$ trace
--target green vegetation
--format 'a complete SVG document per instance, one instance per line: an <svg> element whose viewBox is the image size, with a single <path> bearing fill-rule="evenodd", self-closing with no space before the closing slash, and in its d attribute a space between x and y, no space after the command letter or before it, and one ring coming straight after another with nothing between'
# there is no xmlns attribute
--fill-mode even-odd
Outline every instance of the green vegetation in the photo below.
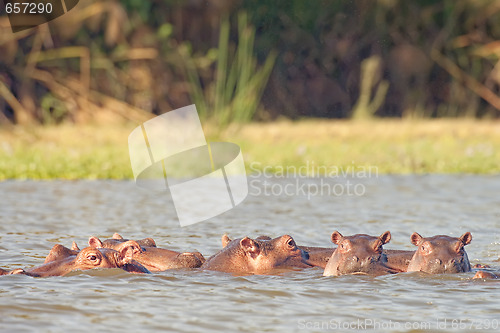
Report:
<svg viewBox="0 0 500 333"><path fill-rule="evenodd" d="M288 166L305 166L349 169L364 166L375 166L380 174L393 173L467 173L500 174L500 123L468 120L410 121L380 121L360 122L317 120L304 120L296 122L284 121L272 123L253 123L242 125L232 125L221 133L213 127L204 128L210 141L222 140L234 142L241 145L248 171L257 169L276 170ZM132 178L128 152L127 139L135 124L129 123L121 126L76 126L67 124L32 128L15 127L8 130L0 130L0 179L81 179L110 178L115 179Z"/></svg>
<svg viewBox="0 0 500 333"><path fill-rule="evenodd" d="M206 88L203 90L199 75L190 55L185 47L181 49L181 54L185 56L187 74L191 88L191 96L197 107L201 118L212 122L218 126L224 128L233 122L248 122L254 118L262 95L276 58L276 54L272 52L267 58L262 68L257 68L257 62L253 55L254 50L255 28L248 26L246 13L241 12L238 17L238 46L236 52L231 52L229 44L230 22L226 17L222 22L220 30L219 43L217 51L215 83L205 84Z"/></svg>
<svg viewBox="0 0 500 333"><path fill-rule="evenodd" d="M333 1L270 1L225 2L164 0L154 2L130 0L108 2L90 0L81 2L65 15L35 29L12 33L6 16L0 26L0 179L107 178L132 178L127 145L127 136L135 126L159 114L195 103L210 139L236 142L242 147L248 169L314 165L331 167L375 166L380 173L499 173L500 157L500 100L499 60L500 56L500 7L497 0ZM443 118L437 121L423 121L430 118Z"/></svg>
<svg viewBox="0 0 500 333"><path fill-rule="evenodd" d="M89 0L81 2L65 15L37 28L13 34L5 16L0 27L0 124L51 124L64 122L85 123L110 112L130 121L137 121L194 103L198 105L201 116L220 126L249 120L298 119L305 117L369 119L383 117L416 118L464 117L471 118L499 118L500 110L498 63L500 59L500 7L497 0L331 1L281 1L261 0L237 2L183 1L174 0L150 1L127 0L111 2Z"/></svg>

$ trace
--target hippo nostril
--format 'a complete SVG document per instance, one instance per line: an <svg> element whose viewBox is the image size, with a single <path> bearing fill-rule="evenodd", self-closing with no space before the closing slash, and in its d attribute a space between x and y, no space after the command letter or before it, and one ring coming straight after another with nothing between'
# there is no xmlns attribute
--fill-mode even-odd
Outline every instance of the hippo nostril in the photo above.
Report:
<svg viewBox="0 0 500 333"><path fill-rule="evenodd" d="M432 262L437 265L441 265L444 263L438 258L437 258Z"/></svg>

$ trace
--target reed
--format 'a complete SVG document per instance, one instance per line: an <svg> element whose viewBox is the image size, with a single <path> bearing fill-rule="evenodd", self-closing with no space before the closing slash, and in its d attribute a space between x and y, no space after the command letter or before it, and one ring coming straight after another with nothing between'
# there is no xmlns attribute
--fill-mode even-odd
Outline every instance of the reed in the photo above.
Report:
<svg viewBox="0 0 500 333"><path fill-rule="evenodd" d="M276 53L271 50L262 66L258 65L254 55L255 28L248 24L248 17L244 11L238 14L238 41L234 53L230 44L230 22L227 16L221 21L219 40L215 65L216 69L214 78L209 82L203 82L194 62L189 57L185 58L187 76L190 83L190 94L192 99L198 107L200 115L204 120L211 121L223 129L233 122L240 123L248 122L253 119L258 109L261 98L276 59Z"/></svg>

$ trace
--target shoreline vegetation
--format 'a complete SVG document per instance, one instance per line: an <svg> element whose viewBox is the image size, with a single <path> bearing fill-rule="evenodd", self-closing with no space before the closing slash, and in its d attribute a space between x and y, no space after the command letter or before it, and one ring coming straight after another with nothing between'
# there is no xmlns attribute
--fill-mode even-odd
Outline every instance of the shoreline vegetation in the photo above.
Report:
<svg viewBox="0 0 500 333"><path fill-rule="evenodd" d="M439 173L500 174L500 121L490 120L455 119L422 120L392 119L357 121L314 119L304 119L297 121L282 120L274 122L232 125L221 131L211 124L205 124L204 131L209 142L224 141L233 142L241 146L248 173L274 174L279 177L293 172L311 176L338 176L368 172L380 174L416 174ZM16 126L0 128L0 180L15 179L133 179L128 152L128 135L138 124L129 123L117 125L81 125L66 124L34 127Z"/></svg>

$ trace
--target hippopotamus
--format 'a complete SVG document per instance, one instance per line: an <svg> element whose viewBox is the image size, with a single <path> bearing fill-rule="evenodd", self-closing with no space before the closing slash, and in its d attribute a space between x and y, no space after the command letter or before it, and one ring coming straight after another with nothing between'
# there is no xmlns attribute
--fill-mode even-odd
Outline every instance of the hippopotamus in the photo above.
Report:
<svg viewBox="0 0 500 333"><path fill-rule="evenodd" d="M266 274L272 274L290 270L295 270L304 268L313 267L308 262L307 254L297 246L293 238L288 235L284 235L273 239L265 236L254 239L248 237L240 238L229 241L223 235L223 245L226 245L223 249L209 258L200 268L204 269L225 272L237 275Z"/></svg>
<svg viewBox="0 0 500 333"><path fill-rule="evenodd" d="M111 239L107 239L102 242L105 244L110 244L110 247L112 246L111 244L115 244L122 243L128 241L128 239L124 239L120 234L116 233L114 233ZM157 247L156 243L153 239L148 237L140 240L134 240L142 247Z"/></svg>
<svg viewBox="0 0 500 333"><path fill-rule="evenodd" d="M383 252L383 245L389 242L391 238L391 234L388 230L378 237L362 234L358 234L351 236L344 236L337 231L334 231L331 236L332 243L339 245L333 253L326 266L323 275L328 276L332 275L337 276L347 274L356 274L379 275L402 272L401 270L388 266L387 257Z"/></svg>
<svg viewBox="0 0 500 333"><path fill-rule="evenodd" d="M334 249L330 248L316 247L297 245L300 249L304 251L308 260L307 260L309 265L316 267L324 268L326 265L334 250ZM223 248L227 246L231 241L231 240L227 234L224 234L221 240ZM257 236L256 240L271 240L272 238L266 235L262 235L258 237Z"/></svg>
<svg viewBox="0 0 500 333"><path fill-rule="evenodd" d="M432 274L453 273L467 272L471 271L470 263L464 247L471 242L472 238L471 233L467 232L458 238L444 235L440 235L424 238L416 232L411 235L411 243L418 247L413 256L408 266L407 272L418 271Z"/></svg>
<svg viewBox="0 0 500 333"><path fill-rule="evenodd" d="M55 261L72 256L77 256L80 250L79 249L75 250L76 243L73 242L72 249L70 249L60 244L57 244L53 246L53 247L45 259L44 263Z"/></svg>
<svg viewBox="0 0 500 333"><path fill-rule="evenodd" d="M496 279L500 278L498 275L492 272L485 271L481 270L477 271L473 278L474 279Z"/></svg>
<svg viewBox="0 0 500 333"><path fill-rule="evenodd" d="M119 252L111 249L98 249L91 247L84 248L76 254L71 254L65 250L58 252L61 248L57 246L53 247L54 255L49 254L49 259L43 265L28 269L17 269L7 274L23 274L35 277L60 276L64 276L70 272L77 270L87 270L97 268L121 268L129 272L138 273L150 273L146 268L138 263L132 258L133 254L133 249L130 244L125 244ZM58 257L56 253L60 254Z"/></svg>
<svg viewBox="0 0 500 333"><path fill-rule="evenodd" d="M416 251L400 250L384 249L383 252L387 258L387 265L402 272L406 272L409 264L415 252Z"/></svg>
<svg viewBox="0 0 500 333"><path fill-rule="evenodd" d="M177 268L198 268L206 261L202 254L198 252L186 252L182 253L166 249L146 246L142 246L136 241L130 240L123 243L119 240L108 242L110 240L102 241L96 237L90 237L88 242L89 246L96 248L110 248L119 251L123 248L124 244L130 244L132 245L134 260L135 260L152 272L157 272Z"/></svg>
<svg viewBox="0 0 500 333"><path fill-rule="evenodd" d="M124 239L120 234L116 233L114 233L112 237L101 242L105 244L104 248L113 248L117 247L122 243L130 240L128 239ZM156 247L156 242L151 238L146 238L139 240L134 240L142 247ZM78 251L80 250L75 242L72 243L72 248L70 249Z"/></svg>

